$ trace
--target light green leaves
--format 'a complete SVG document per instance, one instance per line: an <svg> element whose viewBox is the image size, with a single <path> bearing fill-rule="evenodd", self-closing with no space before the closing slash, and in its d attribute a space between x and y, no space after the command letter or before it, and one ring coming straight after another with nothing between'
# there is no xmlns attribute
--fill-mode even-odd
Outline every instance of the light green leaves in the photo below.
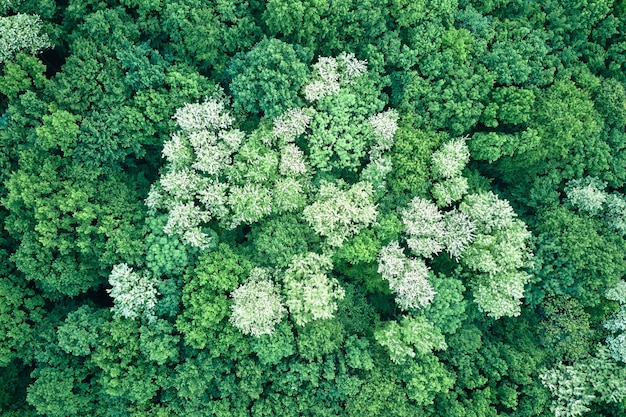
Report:
<svg viewBox="0 0 626 417"><path fill-rule="evenodd" d="M334 313L337 309L336 301L343 299L345 295L337 280L328 276L329 271L333 269L330 257L313 253L309 253L295 257L285 272L284 281L285 304L288 308L293 320L297 325L302 326L311 321L315 320L332 318Z"/></svg>
<svg viewBox="0 0 626 417"><path fill-rule="evenodd" d="M410 358L414 358L416 354L423 355L429 354L434 350L445 350L447 347L444 337L438 329L430 322L422 316L403 316L399 323L395 321L386 322L380 329L376 330L374 336L378 343L387 349L389 353L391 361L397 364L401 364L405 362Z"/></svg>

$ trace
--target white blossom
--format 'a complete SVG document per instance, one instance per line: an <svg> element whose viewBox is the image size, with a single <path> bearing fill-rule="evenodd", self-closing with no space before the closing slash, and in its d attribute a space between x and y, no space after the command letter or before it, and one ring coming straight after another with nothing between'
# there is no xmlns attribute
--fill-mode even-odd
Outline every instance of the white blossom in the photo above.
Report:
<svg viewBox="0 0 626 417"><path fill-rule="evenodd" d="M192 202L187 203L180 203L174 204L170 210L167 223L164 227L164 232L169 235L177 234L182 235L189 230L198 227L202 221L208 221L208 215Z"/></svg>
<svg viewBox="0 0 626 417"><path fill-rule="evenodd" d="M287 142L292 142L299 136L305 133L312 119L312 115L308 114L308 112L301 108L293 108L288 110L273 121L274 128L272 132L275 137Z"/></svg>
<svg viewBox="0 0 626 417"><path fill-rule="evenodd" d="M377 151L381 153L391 149L395 134L398 128L398 113L395 109L391 109L384 112L373 115L367 120L373 129L378 142L376 147Z"/></svg>
<svg viewBox="0 0 626 417"><path fill-rule="evenodd" d="M191 161L192 157L191 149L189 147L186 140L180 135L174 134L169 140L165 142L163 148L162 153L162 157L166 159L171 163L175 165L183 165L187 164Z"/></svg>
<svg viewBox="0 0 626 417"><path fill-rule="evenodd" d="M329 83L337 83L339 79L338 67L338 63L336 59L331 57L319 57L318 62L314 66L317 74L324 82Z"/></svg>
<svg viewBox="0 0 626 417"><path fill-rule="evenodd" d="M114 266L109 277L109 284L113 287L106 290L110 294L114 301L112 309L114 316L132 319L143 317L150 321L155 320L154 310L157 300L157 281L148 272L135 272L126 264L119 264Z"/></svg>
<svg viewBox="0 0 626 417"><path fill-rule="evenodd" d="M337 59L341 64L343 70L341 73L341 78L342 82L349 82L354 79L363 74L367 71L367 60L358 60L353 53L348 53L344 52L339 55Z"/></svg>
<svg viewBox="0 0 626 417"><path fill-rule="evenodd" d="M367 227L375 222L378 213L373 200L373 188L371 184L366 182L360 182L345 190L330 182L323 182L320 188L318 200L304 209L303 214L304 218L319 235L326 237L329 245L338 247L342 245L345 239L358 233L362 228Z"/></svg>
<svg viewBox="0 0 626 417"><path fill-rule="evenodd" d="M214 130L214 131L226 129L230 127L234 120L228 111L226 111L224 102L217 100L211 98L202 103L187 103L181 108L177 109L173 117L182 131L188 133L205 130Z"/></svg>
<svg viewBox="0 0 626 417"><path fill-rule="evenodd" d="M276 181L273 193L274 204L277 213L289 212L302 207L306 201L306 197L303 191L302 183L294 178L284 178Z"/></svg>
<svg viewBox="0 0 626 417"><path fill-rule="evenodd" d="M460 258L462 254L469 244L473 241L476 228L476 226L467 215L455 209L455 210L448 212L444 217L444 225L445 231L441 241L449 255L454 258Z"/></svg>
<svg viewBox="0 0 626 417"><path fill-rule="evenodd" d="M577 179L569 181L565 189L569 202L575 207L592 215L598 214L602 211L604 203L606 202L608 195L604 190L606 186L606 183L594 177L586 177L581 179Z"/></svg>
<svg viewBox="0 0 626 417"><path fill-rule="evenodd" d="M429 269L422 259L409 259L406 264L405 272L393 280L389 280L390 284L390 288L396 295L396 304L404 310L411 308L420 308L429 305L433 300L436 293L428 281Z"/></svg>
<svg viewBox="0 0 626 417"><path fill-rule="evenodd" d="M406 258L403 251L398 242L392 242L380 250L378 258L378 271L383 277L388 276L396 277L404 273L406 266Z"/></svg>
<svg viewBox="0 0 626 417"><path fill-rule="evenodd" d="M412 308L420 308L429 305L433 300L436 293L428 281L429 269L423 260L407 258L404 253L398 242L393 242L381 249L378 259L378 271L384 280L388 281L390 289L395 295L396 304L401 308L405 310Z"/></svg>
<svg viewBox="0 0 626 417"><path fill-rule="evenodd" d="M607 196L606 201L607 207L605 211L605 218L609 226L622 235L626 235L626 201L623 196L616 193L614 193Z"/></svg>
<svg viewBox="0 0 626 417"><path fill-rule="evenodd" d="M294 175L301 175L307 173L307 168L304 157L304 153L296 144L287 144L282 151L279 169L280 173L285 176Z"/></svg>
<svg viewBox="0 0 626 417"><path fill-rule="evenodd" d="M264 276L268 274L261 274L253 269L251 272L251 280L233 291L231 295L233 302L231 309L232 313L229 321L243 333L257 337L267 334L273 333L275 327L282 319L286 311L281 302L281 298L276 285L269 279L261 280L257 278L253 278L255 275Z"/></svg>
<svg viewBox="0 0 626 417"><path fill-rule="evenodd" d="M453 203L460 201L468 192L469 186L467 178L460 176L449 178L434 184L431 192L439 207L445 207L449 206Z"/></svg>
<svg viewBox="0 0 626 417"><path fill-rule="evenodd" d="M432 174L437 179L444 178L442 179L450 178L461 175L462 171L469 161L470 154L466 142L467 138L465 137L451 140L447 142L438 150L433 153L432 158Z"/></svg>
<svg viewBox="0 0 626 417"><path fill-rule="evenodd" d="M302 326L311 321L332 318L337 308L337 301L343 299L345 295L337 280L328 276L327 272L333 267L329 257L313 253L309 253L294 258L285 273L284 280L284 291L286 299L285 304L288 308L293 320L297 325Z"/></svg>
<svg viewBox="0 0 626 417"><path fill-rule="evenodd" d="M152 215L156 214L156 210L163 207L163 200L164 198L161 192L162 190L160 186L156 183L151 185L150 189L146 198L144 202L148 208L148 213Z"/></svg>
<svg viewBox="0 0 626 417"><path fill-rule="evenodd" d="M309 101L316 101L324 97L335 93L339 91L340 87L339 83L328 83L324 81L316 80L307 84L304 88L304 92L305 98Z"/></svg>
<svg viewBox="0 0 626 417"><path fill-rule="evenodd" d="M229 130L223 130L218 133L218 137L221 142L225 144L230 151L233 152L239 149L244 140L245 136L244 132L238 129L231 129Z"/></svg>
<svg viewBox="0 0 626 417"><path fill-rule="evenodd" d="M216 176L222 172L224 168L232 164L231 152L226 147L221 144L209 146L196 150L196 160L192 165L193 168L208 175Z"/></svg>
<svg viewBox="0 0 626 417"><path fill-rule="evenodd" d="M415 255L429 258L445 249L442 242L445 231L443 221L443 216L434 203L416 196L402 212L402 220L406 234L408 235L407 244Z"/></svg>
<svg viewBox="0 0 626 417"><path fill-rule="evenodd" d="M217 134L211 131L205 130L201 130L199 131L189 132L186 137L193 148L195 152L202 149L207 147L216 145L218 142L218 138Z"/></svg>
<svg viewBox="0 0 626 417"><path fill-rule="evenodd" d="M272 201L271 192L267 189L259 185L248 183L242 187L238 186L231 187L228 199L228 204L232 211L232 218L229 227L234 228L243 223L253 223L270 214L272 210Z"/></svg>
<svg viewBox="0 0 626 417"><path fill-rule="evenodd" d="M197 197L204 208L211 216L218 219L222 219L227 216L228 212L227 203L227 190L229 185L215 181L209 181L197 191Z"/></svg>
<svg viewBox="0 0 626 417"><path fill-rule="evenodd" d="M213 243L213 238L209 235L205 233L198 227L194 227L187 230L183 233L181 241L186 244L199 248L203 250L210 248Z"/></svg>
<svg viewBox="0 0 626 417"><path fill-rule="evenodd" d="M164 192L168 194L172 198L177 201L187 201L191 200L203 182L202 178L198 176L195 172L186 168L181 169L169 169L166 173L161 176L160 184Z"/></svg>
<svg viewBox="0 0 626 417"><path fill-rule="evenodd" d="M14 15L0 17L0 64L13 58L18 52L23 51L29 54L36 54L43 50L52 46L50 42L47 34L40 32L43 24L39 16L18 13Z"/></svg>

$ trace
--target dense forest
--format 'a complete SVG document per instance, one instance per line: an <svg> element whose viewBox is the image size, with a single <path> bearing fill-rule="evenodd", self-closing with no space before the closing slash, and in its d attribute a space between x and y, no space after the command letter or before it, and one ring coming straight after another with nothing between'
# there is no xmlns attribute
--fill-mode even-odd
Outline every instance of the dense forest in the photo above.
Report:
<svg viewBox="0 0 626 417"><path fill-rule="evenodd" d="M234 417L356 416L361 417L626 416L626 0L0 0L0 416L137 416Z"/></svg>

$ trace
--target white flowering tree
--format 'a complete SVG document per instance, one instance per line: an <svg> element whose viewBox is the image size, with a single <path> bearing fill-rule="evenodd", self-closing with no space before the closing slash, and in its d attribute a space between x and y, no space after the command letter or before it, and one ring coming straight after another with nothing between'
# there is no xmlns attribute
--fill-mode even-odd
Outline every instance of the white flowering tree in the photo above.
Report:
<svg viewBox="0 0 626 417"><path fill-rule="evenodd" d="M231 293L232 301L230 322L243 333L258 337L265 334L272 334L276 325L281 321L286 311L281 301L280 289L271 279L271 275L267 269L259 268L253 268L250 273L249 281L239 287Z"/></svg>
<svg viewBox="0 0 626 417"><path fill-rule="evenodd" d="M568 182L565 191L569 203L578 209L593 215L599 214L602 211L607 200L608 194L604 191L607 183L593 177L586 177L579 179L575 179Z"/></svg>
<svg viewBox="0 0 626 417"><path fill-rule="evenodd" d="M324 181L320 187L317 200L303 210L303 217L319 235L326 237L328 245L335 247L341 246L346 239L357 234L362 229L374 223L378 214L376 206L373 201L373 189L370 183L360 182L349 187L342 181L332 183Z"/></svg>
<svg viewBox="0 0 626 417"><path fill-rule="evenodd" d="M550 392L553 398L551 409L555 416L562 417L574 417L583 415L591 409L590 405L594 402L619 403L626 397L626 368L617 364L611 357L607 349L603 345L598 345L596 354L581 360L571 365L560 363L550 369L543 370L539 375L542 383Z"/></svg>
<svg viewBox="0 0 626 417"><path fill-rule="evenodd" d="M464 250L461 263L476 274L471 280L474 290L474 298L480 308L494 318L519 315L525 286L532 277L523 270L530 265L532 254L527 246L531 235L522 221L518 219L510 204L505 200L500 199L494 194L489 192L467 195L459 207L460 212L467 216L476 228L472 243Z"/></svg>
<svg viewBox="0 0 626 417"><path fill-rule="evenodd" d="M30 54L36 54L47 48L52 46L46 33L42 33L42 22L39 16L18 13L14 15L0 17L0 63L10 60L19 52L24 52Z"/></svg>
<svg viewBox="0 0 626 417"><path fill-rule="evenodd" d="M140 272L136 272L126 264L119 264L114 266L109 277L109 284L113 287L107 290L114 302L112 310L115 317L120 317L132 319L137 319L142 318L153 322L156 318L154 311L157 300L157 280L148 272L144 271Z"/></svg>
<svg viewBox="0 0 626 417"><path fill-rule="evenodd" d="M441 252L444 248L443 241L445 234L443 219L444 217L435 204L425 199L416 196L401 213L405 232L407 236L407 245L415 255L427 258L431 258Z"/></svg>
<svg viewBox="0 0 626 417"><path fill-rule="evenodd" d="M308 253L294 258L284 274L283 283L283 290L285 297L285 304L289 310L292 319L298 326L303 326L309 322L316 320L332 318L337 308L337 301L344 298L345 293L335 278L329 277L328 273L332 270L333 265L329 256L312 253Z"/></svg>
<svg viewBox="0 0 626 417"><path fill-rule="evenodd" d="M610 353L615 360L626 363L626 281L621 280L613 287L608 290L605 295L607 299L618 302L620 307L618 311L610 316L603 324L605 328L612 333L607 337L606 342Z"/></svg>
<svg viewBox="0 0 626 417"><path fill-rule="evenodd" d="M435 292L428 281L429 273L429 269L423 260L412 258L407 258L404 253L398 242L394 242L382 248L379 254L378 265L378 271L384 280L388 281L390 289L395 295L396 304L404 310L421 308L430 304L435 296Z"/></svg>

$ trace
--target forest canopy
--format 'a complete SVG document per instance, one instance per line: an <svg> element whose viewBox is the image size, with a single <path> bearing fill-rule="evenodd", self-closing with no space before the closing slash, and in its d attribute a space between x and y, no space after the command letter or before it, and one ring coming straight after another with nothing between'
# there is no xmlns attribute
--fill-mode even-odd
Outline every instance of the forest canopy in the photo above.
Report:
<svg viewBox="0 0 626 417"><path fill-rule="evenodd" d="M0 415L8 417L47 416L307 416L558 417L626 415L626 5L623 1L564 1L250 0L101 0L0 0L0 373Z"/></svg>

